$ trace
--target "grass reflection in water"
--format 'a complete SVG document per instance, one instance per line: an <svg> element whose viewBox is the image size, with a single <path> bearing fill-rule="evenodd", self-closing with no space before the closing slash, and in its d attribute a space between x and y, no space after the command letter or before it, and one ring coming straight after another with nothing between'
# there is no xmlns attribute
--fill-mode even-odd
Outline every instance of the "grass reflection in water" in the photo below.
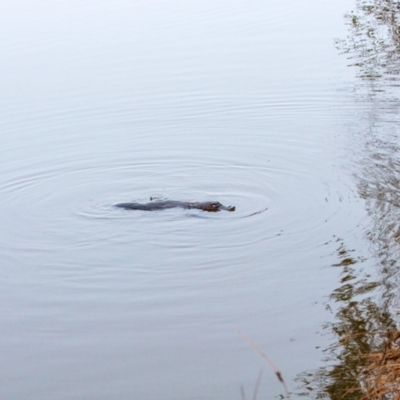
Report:
<svg viewBox="0 0 400 400"><path fill-rule="evenodd" d="M302 373L297 379L301 384L301 394L311 398L348 399L400 399L400 336L398 316L394 310L399 302L398 294L400 249L400 149L398 145L400 122L399 112L400 100L397 92L392 91L400 85L400 1L374 0L357 0L355 10L345 16L349 31L348 38L335 42L342 53L348 54L351 65L357 67L357 76L361 79L356 85L355 92L367 91L361 100L366 107L363 120L357 128L357 132L350 132L357 143L357 153L352 161L359 195L365 201L366 209L372 227L365 232L365 238L371 245L377 279L373 280L368 273L357 267L364 261L362 257L354 258L342 240L338 240L337 254L339 262L332 266L342 269L340 286L332 292L327 306L334 314L336 320L323 326L333 337L335 342L325 350L326 366L314 371Z"/></svg>

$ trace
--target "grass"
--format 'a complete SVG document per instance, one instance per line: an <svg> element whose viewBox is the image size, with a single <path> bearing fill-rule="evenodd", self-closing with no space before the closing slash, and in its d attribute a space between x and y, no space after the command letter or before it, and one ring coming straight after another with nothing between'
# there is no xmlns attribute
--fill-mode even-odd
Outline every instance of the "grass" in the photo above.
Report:
<svg viewBox="0 0 400 400"><path fill-rule="evenodd" d="M343 397L348 398L353 395L360 400L400 400L400 330L395 331L377 332L375 337L380 336L380 343L374 351L365 353L360 353L357 358L359 359L358 367L355 365L354 372L358 383L356 387L349 389L344 393L342 393ZM288 388L282 374L275 365L260 348L257 344L256 344L242 332L236 328L238 333L267 363L274 372L284 390L286 399L291 400ZM262 369L258 376L255 386L252 400L256 400L262 376ZM342 338L342 342L348 340L350 341L354 339L351 334L346 337ZM241 386L241 394L242 400L246 400L245 390Z"/></svg>
<svg viewBox="0 0 400 400"><path fill-rule="evenodd" d="M274 363L270 360L257 344L256 344L241 331L237 327L236 329L237 333L259 354L260 354L268 364L275 374L277 378L282 385L284 390L286 399L291 400L290 394L287 386L281 372L277 368ZM256 400L260 383L261 382L262 370L261 370L256 383L254 392L253 396L253 400ZM242 400L246 400L245 393L243 387L241 387Z"/></svg>
<svg viewBox="0 0 400 400"><path fill-rule="evenodd" d="M400 400L400 331L394 332L386 332L385 337L379 350L362 355L361 356L364 360L363 366L360 371L358 377L364 393L362 400Z"/></svg>

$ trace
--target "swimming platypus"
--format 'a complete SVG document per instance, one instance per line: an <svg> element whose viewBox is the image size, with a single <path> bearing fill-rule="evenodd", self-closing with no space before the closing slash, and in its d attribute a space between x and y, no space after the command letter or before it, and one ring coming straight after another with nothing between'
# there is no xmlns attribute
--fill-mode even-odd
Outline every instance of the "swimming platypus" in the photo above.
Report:
<svg viewBox="0 0 400 400"><path fill-rule="evenodd" d="M231 206L227 207L218 202L187 202L167 200L160 201L156 200L145 204L137 203L120 203L115 205L116 207L123 208L127 210L138 210L153 211L162 210L179 207L186 209L197 209L210 212L217 212L222 210L231 211L235 211L235 207Z"/></svg>

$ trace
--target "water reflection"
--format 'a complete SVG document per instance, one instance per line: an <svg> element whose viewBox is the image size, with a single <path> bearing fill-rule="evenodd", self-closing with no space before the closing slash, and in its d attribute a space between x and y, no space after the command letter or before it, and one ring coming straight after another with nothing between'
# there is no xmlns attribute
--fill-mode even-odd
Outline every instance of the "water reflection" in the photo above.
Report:
<svg viewBox="0 0 400 400"><path fill-rule="evenodd" d="M338 241L337 255L340 261L333 266L342 268L340 286L332 292L326 308L335 313L335 321L325 324L324 329L335 336L335 340L331 346L324 350L327 367L323 367L316 371L303 373L299 378L303 386L303 394L311 394L313 398L350 399L362 398L364 384L362 380L370 360L363 356L378 351L388 331L395 331L395 323L391 315L388 311L390 299L386 298L382 301L376 301L376 291L381 288L381 282L373 280L367 273L360 273L358 266L364 262L362 257L356 257L346 247L342 239Z"/></svg>
<svg viewBox="0 0 400 400"><path fill-rule="evenodd" d="M400 5L398 1L384 0L357 0L355 10L345 15L346 22L349 27L349 34L345 40L337 40L338 48L350 56L353 65L357 66L359 76L366 79L377 79L384 76L387 78L399 75L400 71L400 64L398 63L400 55L400 34L399 19Z"/></svg>
<svg viewBox="0 0 400 400"><path fill-rule="evenodd" d="M334 315L334 321L324 325L324 330L333 336L333 344L325 350L326 365L316 371L303 373L298 377L302 387L302 394L316 398L345 399L399 398L399 373L389 374L394 359L398 362L399 354L387 356L394 348L398 349L398 320L396 313L399 303L398 283L399 279L398 271L400 251L400 159L398 142L400 98L392 91L398 84L400 49L400 1L369 1L357 0L356 9L345 16L349 29L348 38L337 41L338 49L349 55L352 65L357 67L357 74L361 80L355 85L356 101L361 102L363 110L358 127L350 132L353 146L353 171L359 195L365 202L370 221L364 232L370 246L367 253L371 253L368 268L362 269L368 256L356 256L356 252L348 249L344 240L338 240L336 250L338 261L332 266L342 268L340 286L331 293L327 307ZM381 392L371 392L377 388Z"/></svg>

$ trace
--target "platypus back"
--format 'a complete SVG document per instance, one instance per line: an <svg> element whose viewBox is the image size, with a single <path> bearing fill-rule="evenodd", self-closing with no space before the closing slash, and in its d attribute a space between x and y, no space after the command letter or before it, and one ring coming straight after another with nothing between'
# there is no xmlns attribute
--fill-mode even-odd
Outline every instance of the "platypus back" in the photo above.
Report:
<svg viewBox="0 0 400 400"><path fill-rule="evenodd" d="M235 207L231 206L227 207L218 202L187 202L168 200L163 201L151 201L148 203L143 204L141 203L119 203L114 206L128 210L136 210L153 211L169 209L178 207L186 209L197 209L209 212L217 212L222 210L231 211L235 211Z"/></svg>

